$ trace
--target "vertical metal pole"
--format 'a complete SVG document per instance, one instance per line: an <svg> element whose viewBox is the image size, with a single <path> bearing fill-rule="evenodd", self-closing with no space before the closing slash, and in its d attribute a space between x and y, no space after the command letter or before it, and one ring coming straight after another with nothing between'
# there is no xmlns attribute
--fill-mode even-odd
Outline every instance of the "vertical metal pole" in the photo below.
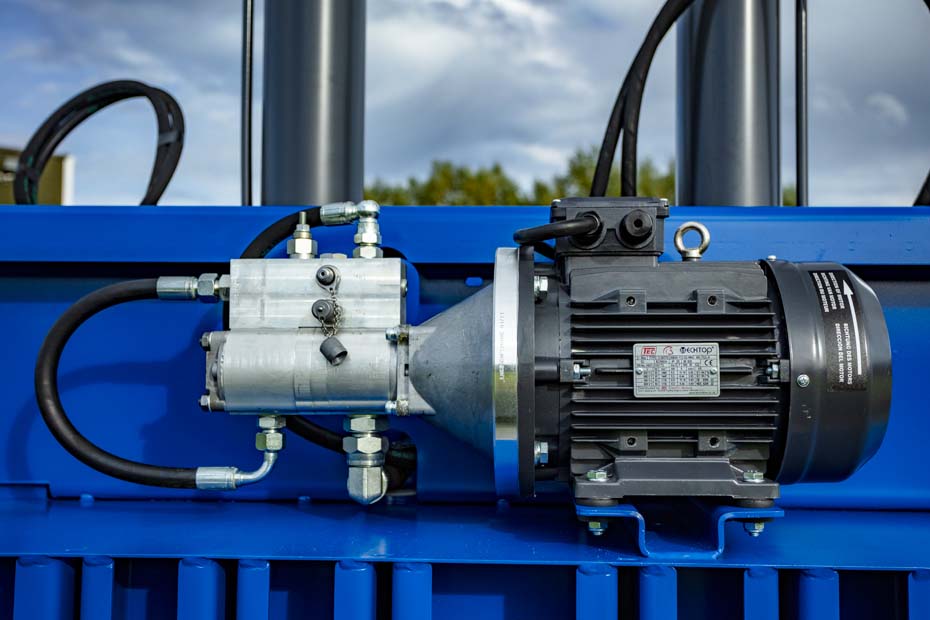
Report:
<svg viewBox="0 0 930 620"><path fill-rule="evenodd" d="M301 205L362 199L363 176L365 26L366 0L276 0L265 4L263 126L262 165L262 204L283 205Z"/></svg>
<svg viewBox="0 0 930 620"><path fill-rule="evenodd" d="M779 83L779 0L698 0L681 18L678 25L678 93L677 202L681 205L781 205Z"/></svg>
<svg viewBox="0 0 930 620"><path fill-rule="evenodd" d="M795 44L796 80L795 90L796 102L796 137L797 147L796 180L797 206L809 206L809 184L808 179L809 171L808 148L808 35L807 8L807 0L796 0L796 40Z"/></svg>

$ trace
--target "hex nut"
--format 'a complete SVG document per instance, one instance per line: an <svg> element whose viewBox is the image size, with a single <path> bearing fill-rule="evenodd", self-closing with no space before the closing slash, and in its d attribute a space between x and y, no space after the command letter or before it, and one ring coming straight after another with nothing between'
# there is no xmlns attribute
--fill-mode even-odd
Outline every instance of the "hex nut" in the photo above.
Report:
<svg viewBox="0 0 930 620"><path fill-rule="evenodd" d="M353 258L359 258L370 259L383 257L383 251L380 247L368 245L361 246L357 246L353 251Z"/></svg>
<svg viewBox="0 0 930 620"><path fill-rule="evenodd" d="M200 344L201 348L205 351L209 351L211 347L211 336L212 332L206 332L201 335Z"/></svg>
<svg viewBox="0 0 930 620"><path fill-rule="evenodd" d="M344 429L349 432L362 433L368 433L386 431L389 427L389 422L384 416L362 416L356 417L350 416L345 418L343 425Z"/></svg>
<svg viewBox="0 0 930 620"><path fill-rule="evenodd" d="M286 427L286 419L284 416L268 415L263 415L258 418L258 428L265 430L277 430Z"/></svg>
<svg viewBox="0 0 930 620"><path fill-rule="evenodd" d="M387 449L388 445L387 438L373 435L359 437L349 436L343 438L343 449L346 453L377 454Z"/></svg>
<svg viewBox="0 0 930 620"><path fill-rule="evenodd" d="M376 229L362 229L355 233L353 240L358 245L377 245L381 243L382 239L380 232Z"/></svg>
<svg viewBox="0 0 930 620"><path fill-rule="evenodd" d="M218 292L218 287L219 275L215 273L208 273L199 276L197 282L197 296L200 300L209 302L212 301L217 301L219 297Z"/></svg>
<svg viewBox="0 0 930 620"><path fill-rule="evenodd" d="M277 431L264 431L256 434L255 443L256 449L263 451L279 451L284 449L285 445L284 433Z"/></svg>
<svg viewBox="0 0 930 620"><path fill-rule="evenodd" d="M315 239L305 238L292 238L287 241L287 252L289 256L294 256L294 255L311 257L316 255L317 251L317 242Z"/></svg>
<svg viewBox="0 0 930 620"><path fill-rule="evenodd" d="M371 467L349 467L347 479L347 490L350 497L355 501L364 505L372 504L380 499L385 493L385 480L382 467L378 466Z"/></svg>

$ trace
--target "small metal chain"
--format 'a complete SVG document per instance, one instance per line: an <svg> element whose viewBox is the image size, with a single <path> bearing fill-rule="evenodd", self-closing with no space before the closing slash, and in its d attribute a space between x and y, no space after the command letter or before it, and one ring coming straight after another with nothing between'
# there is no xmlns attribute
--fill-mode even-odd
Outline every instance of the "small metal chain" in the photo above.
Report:
<svg viewBox="0 0 930 620"><path fill-rule="evenodd" d="M326 321L320 320L321 324L322 332L325 337L333 337L337 332L341 323L343 313L342 308L337 299L337 285L329 286L330 297L334 307L334 315L332 321Z"/></svg>

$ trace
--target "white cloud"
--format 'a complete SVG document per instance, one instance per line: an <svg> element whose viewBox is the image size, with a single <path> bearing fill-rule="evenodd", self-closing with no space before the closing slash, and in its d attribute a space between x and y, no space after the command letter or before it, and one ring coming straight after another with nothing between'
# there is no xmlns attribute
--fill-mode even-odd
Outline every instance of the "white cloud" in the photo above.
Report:
<svg viewBox="0 0 930 620"><path fill-rule="evenodd" d="M871 112L884 124L896 128L902 128L908 124L909 119L909 115L906 107L898 98L891 94L882 92L869 94L866 100L866 104Z"/></svg>

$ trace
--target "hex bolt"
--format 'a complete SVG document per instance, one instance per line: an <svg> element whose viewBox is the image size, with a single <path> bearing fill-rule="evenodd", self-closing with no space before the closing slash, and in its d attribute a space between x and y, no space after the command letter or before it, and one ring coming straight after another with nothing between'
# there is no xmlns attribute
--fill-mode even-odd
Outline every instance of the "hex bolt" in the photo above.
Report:
<svg viewBox="0 0 930 620"><path fill-rule="evenodd" d="M778 378L780 371L780 367L779 363L772 362L766 369L765 374L770 378Z"/></svg>
<svg viewBox="0 0 930 620"><path fill-rule="evenodd" d="M534 298L537 303L542 301L548 296L549 282L549 278L546 276L535 275L534 278Z"/></svg>
<svg viewBox="0 0 930 620"><path fill-rule="evenodd" d="M205 394L199 398L199 404L202 410L209 412L210 410L210 399L209 395Z"/></svg>
<svg viewBox="0 0 930 620"><path fill-rule="evenodd" d="M594 482L606 482L609 477L607 472L603 470L589 470L586 474L587 480Z"/></svg>
<svg viewBox="0 0 930 620"><path fill-rule="evenodd" d="M810 377L806 374L799 374L796 379L797 385L802 388L805 388L809 386L811 382Z"/></svg>
<svg viewBox="0 0 930 620"><path fill-rule="evenodd" d="M592 371L590 367L583 366L579 363L573 363L572 370L573 381L580 381L590 376Z"/></svg>
<svg viewBox="0 0 930 620"><path fill-rule="evenodd" d="M386 402L384 408L386 413L390 415L395 415L397 411L397 402L392 400Z"/></svg>
<svg viewBox="0 0 930 620"><path fill-rule="evenodd" d="M588 521L587 526L590 533L595 536L602 536L607 529L607 522L601 521Z"/></svg>
<svg viewBox="0 0 930 620"><path fill-rule="evenodd" d="M744 530L752 537L758 537L763 532L765 527L765 522L756 521L754 522L745 522L743 525Z"/></svg>
<svg viewBox="0 0 930 620"><path fill-rule="evenodd" d="M211 347L210 338L212 332L206 332L202 334L200 340L200 344L201 348L205 351L209 351Z"/></svg>
<svg viewBox="0 0 930 620"><path fill-rule="evenodd" d="M751 470L743 471L742 477L744 481L748 482L757 483L761 483L765 480L763 472Z"/></svg>

